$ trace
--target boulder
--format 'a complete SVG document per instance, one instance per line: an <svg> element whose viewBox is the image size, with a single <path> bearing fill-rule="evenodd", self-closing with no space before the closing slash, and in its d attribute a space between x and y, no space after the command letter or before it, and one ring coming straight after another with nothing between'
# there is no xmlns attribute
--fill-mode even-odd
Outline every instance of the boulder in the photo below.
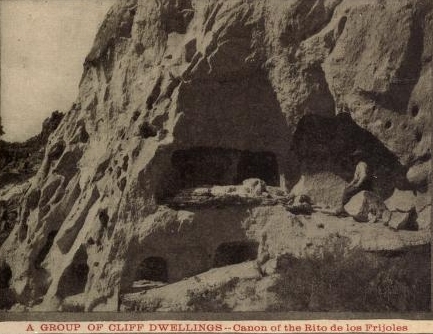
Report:
<svg viewBox="0 0 433 334"><path fill-rule="evenodd" d="M406 175L407 179L412 186L419 188L417 187L422 187L426 185L431 179L431 160L428 160L428 161L412 166L408 171Z"/></svg>
<svg viewBox="0 0 433 334"><path fill-rule="evenodd" d="M346 204L344 208L349 215L353 217L356 221L363 222L367 222L372 220L372 215L378 218L382 218L383 211L387 210L385 205L379 196L372 192L366 191L361 191L361 192L352 197L348 203Z"/></svg>
<svg viewBox="0 0 433 334"><path fill-rule="evenodd" d="M386 200L385 203L386 207L391 211L398 211L407 212L415 205L417 197L412 190L403 190L395 189L391 197Z"/></svg>
<svg viewBox="0 0 433 334"><path fill-rule="evenodd" d="M243 185L246 192L252 194L250 195L258 196L262 195L262 193L266 191L266 184L263 180L256 178L251 178L243 181Z"/></svg>
<svg viewBox="0 0 433 334"><path fill-rule="evenodd" d="M418 230L417 218L417 214L415 208L416 207L412 207L410 211L407 212L403 212L395 211L391 213L391 217L389 223L388 221L388 226L393 229L396 230Z"/></svg>
<svg viewBox="0 0 433 334"><path fill-rule="evenodd" d="M260 268L260 273L261 271L262 275L272 275L276 273L278 268L277 258L273 258L263 264Z"/></svg>
<svg viewBox="0 0 433 334"><path fill-rule="evenodd" d="M301 195L293 198L293 200L286 207L288 211L296 215L300 214L304 214L309 215L314 211L310 197L306 195Z"/></svg>
<svg viewBox="0 0 433 334"><path fill-rule="evenodd" d="M329 171L321 171L312 173L310 172L303 174L291 190L290 195L299 196L303 194L307 194L312 199L314 203L321 203L326 206L335 207L339 206L341 203L341 199L346 183L344 179L337 175Z"/></svg>

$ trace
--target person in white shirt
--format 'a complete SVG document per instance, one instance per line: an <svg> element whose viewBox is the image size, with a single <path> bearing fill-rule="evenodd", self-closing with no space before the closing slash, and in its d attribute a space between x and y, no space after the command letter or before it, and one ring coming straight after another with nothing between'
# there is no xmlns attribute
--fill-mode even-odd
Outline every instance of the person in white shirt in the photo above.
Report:
<svg viewBox="0 0 433 334"><path fill-rule="evenodd" d="M346 187L343 192L341 204L336 213L338 216L342 216L347 215L343 205L347 204L352 197L361 191L366 190L371 190L371 179L369 170L368 165L365 161L364 152L357 150L351 155L356 165L354 176L352 180Z"/></svg>

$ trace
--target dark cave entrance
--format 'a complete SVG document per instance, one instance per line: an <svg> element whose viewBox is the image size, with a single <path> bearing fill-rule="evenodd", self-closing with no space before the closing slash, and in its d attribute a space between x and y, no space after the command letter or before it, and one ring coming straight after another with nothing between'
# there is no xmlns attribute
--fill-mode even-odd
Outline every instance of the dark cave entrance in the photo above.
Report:
<svg viewBox="0 0 433 334"><path fill-rule="evenodd" d="M14 291L10 287L10 281L12 277L12 271L10 267L7 263L3 262L0 265L0 310L7 310L11 308L16 302L16 297Z"/></svg>
<svg viewBox="0 0 433 334"><path fill-rule="evenodd" d="M142 261L139 265L135 275L134 281L147 280L151 281L168 282L168 273L166 260L161 257L148 257Z"/></svg>
<svg viewBox="0 0 433 334"><path fill-rule="evenodd" d="M266 182L267 185L275 186L279 186L279 175L277 159L275 154L271 152L255 152L243 151L240 156L237 171L237 175L235 183L240 183L244 180L250 178L257 178L261 179Z"/></svg>
<svg viewBox="0 0 433 334"><path fill-rule="evenodd" d="M60 298L64 298L68 296L79 294L84 292L87 283L87 279L89 268L87 262L88 257L84 247L81 247L76 254L70 266L66 268L59 281L58 287L57 294Z"/></svg>
<svg viewBox="0 0 433 334"><path fill-rule="evenodd" d="M3 263L1 264L0 265L0 289L5 289L9 288L9 284L10 280L12 277L12 272L10 267L7 263Z"/></svg>
<svg viewBox="0 0 433 334"><path fill-rule="evenodd" d="M394 188L406 189L406 169L399 161L398 157L393 153L377 138L373 134L359 126L348 113L341 113L332 117L328 117L317 115L305 115L299 122L293 138L292 149L300 161L302 174L312 174L323 171L329 171L334 173L349 182L352 178L358 161L353 156L354 151L361 151L364 155L363 160L367 163L370 173L375 176L373 182L373 191L377 192L382 198L387 198L392 195Z"/></svg>
<svg viewBox="0 0 433 334"><path fill-rule="evenodd" d="M244 241L240 242L236 242L224 243L218 246L215 253L213 267L221 267L253 260L257 258L258 250L258 243L253 241Z"/></svg>
<svg viewBox="0 0 433 334"><path fill-rule="evenodd" d="M272 152L254 152L231 149L207 147L198 147L194 148L175 151L172 156L172 165L177 172L180 180L180 188L191 188L200 186L227 185L240 184L244 180L250 178L260 178L269 185L275 186L279 186L279 176L278 165L276 155Z"/></svg>

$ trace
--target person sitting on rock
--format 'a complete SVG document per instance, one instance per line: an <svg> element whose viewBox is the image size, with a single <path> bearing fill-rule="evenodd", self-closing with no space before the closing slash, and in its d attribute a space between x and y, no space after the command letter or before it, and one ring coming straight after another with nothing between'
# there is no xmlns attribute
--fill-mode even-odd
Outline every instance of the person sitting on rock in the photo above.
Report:
<svg viewBox="0 0 433 334"><path fill-rule="evenodd" d="M336 212L337 216L346 216L347 214L344 207L354 195L364 190L371 190L371 179L367 163L365 161L365 157L363 151L357 150L351 154L353 161L356 165L355 171L353 179L345 188L343 192L341 204L340 208Z"/></svg>

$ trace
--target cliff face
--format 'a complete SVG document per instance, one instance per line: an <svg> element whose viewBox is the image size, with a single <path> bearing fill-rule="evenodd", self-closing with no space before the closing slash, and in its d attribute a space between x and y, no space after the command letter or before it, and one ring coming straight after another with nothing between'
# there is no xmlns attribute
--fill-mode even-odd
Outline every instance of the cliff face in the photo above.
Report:
<svg viewBox="0 0 433 334"><path fill-rule="evenodd" d="M10 274L9 287L18 302L44 310L57 310L69 298L80 295L84 310L117 310L119 294L130 289L135 272L144 258L164 258L168 264L167 280L171 282L205 271L213 266L216 249L223 243L248 242L245 249L272 244L272 240L263 241L263 231L277 231L281 207L228 209L217 212L167 206L167 202L182 189L206 185L230 185L254 177L288 192L309 194L315 201L334 206L339 203L342 189L353 173L353 166L341 162L354 150L361 149L368 153L368 161L374 168L379 191L384 198L390 197L396 189L413 191L429 205L431 142L433 14L430 1L322 0L308 1L174 0L152 1L119 1L107 14L85 63L78 98L49 139L41 167L22 198L17 224L1 247L2 271ZM270 257L282 252L304 253L286 245L271 252ZM426 242L425 233L416 237Z"/></svg>

